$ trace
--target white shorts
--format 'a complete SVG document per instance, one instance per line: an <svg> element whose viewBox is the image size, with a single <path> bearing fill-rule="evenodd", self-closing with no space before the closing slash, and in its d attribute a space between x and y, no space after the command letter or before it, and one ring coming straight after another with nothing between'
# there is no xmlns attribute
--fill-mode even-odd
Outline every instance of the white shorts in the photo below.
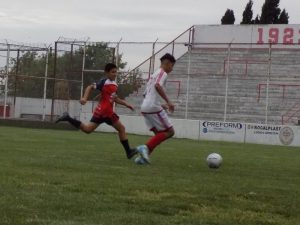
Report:
<svg viewBox="0 0 300 225"><path fill-rule="evenodd" d="M151 131L162 132L162 131L166 131L173 127L173 126L165 110L161 110L163 111L152 113L145 113L141 112L144 117L146 125L148 126Z"/></svg>

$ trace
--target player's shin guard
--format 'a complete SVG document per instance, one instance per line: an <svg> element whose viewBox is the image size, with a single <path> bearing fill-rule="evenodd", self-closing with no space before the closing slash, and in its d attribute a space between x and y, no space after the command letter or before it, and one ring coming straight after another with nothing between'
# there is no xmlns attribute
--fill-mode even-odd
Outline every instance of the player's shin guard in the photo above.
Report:
<svg viewBox="0 0 300 225"><path fill-rule="evenodd" d="M149 140L146 144L149 150L150 155L156 147L164 141L168 139L168 137L165 132L160 132L158 133Z"/></svg>

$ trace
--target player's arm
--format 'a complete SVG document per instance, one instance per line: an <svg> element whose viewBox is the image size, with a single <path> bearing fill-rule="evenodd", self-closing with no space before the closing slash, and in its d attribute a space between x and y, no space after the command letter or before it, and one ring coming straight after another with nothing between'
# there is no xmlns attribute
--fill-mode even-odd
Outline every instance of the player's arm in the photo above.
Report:
<svg viewBox="0 0 300 225"><path fill-rule="evenodd" d="M81 104L84 105L86 104L92 92L95 88L95 85L93 84L91 85L90 85L85 89L84 94L81 98L80 101Z"/></svg>
<svg viewBox="0 0 300 225"><path fill-rule="evenodd" d="M121 99L122 98L116 97L115 96L114 102L118 104L122 105L132 110L133 111L134 111L134 107L126 101Z"/></svg>
<svg viewBox="0 0 300 225"><path fill-rule="evenodd" d="M161 85L159 84L161 83L156 83L155 86L155 88L158 93L164 100L165 101L170 112L174 112L175 107L171 101L170 101Z"/></svg>

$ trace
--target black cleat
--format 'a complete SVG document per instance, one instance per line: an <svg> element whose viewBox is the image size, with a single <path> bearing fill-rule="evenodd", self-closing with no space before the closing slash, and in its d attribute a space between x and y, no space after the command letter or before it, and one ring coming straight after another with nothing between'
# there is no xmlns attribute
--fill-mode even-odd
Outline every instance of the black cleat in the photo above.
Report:
<svg viewBox="0 0 300 225"><path fill-rule="evenodd" d="M61 116L54 122L57 123L64 121L68 121L70 117L68 113L69 112L65 112L61 115L63 116Z"/></svg>
<svg viewBox="0 0 300 225"><path fill-rule="evenodd" d="M128 159L132 159L138 152L137 149L133 148L135 149L131 149L131 151L126 154Z"/></svg>

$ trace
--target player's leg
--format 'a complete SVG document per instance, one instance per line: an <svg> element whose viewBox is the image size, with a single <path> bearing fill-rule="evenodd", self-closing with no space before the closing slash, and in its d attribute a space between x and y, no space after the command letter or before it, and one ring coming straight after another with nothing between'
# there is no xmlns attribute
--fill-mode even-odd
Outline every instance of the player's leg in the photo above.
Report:
<svg viewBox="0 0 300 225"><path fill-rule="evenodd" d="M158 145L159 145L166 140L174 136L175 132L173 127L170 127L170 128L164 131L160 131L155 134L156 135L151 138L150 138L146 144L149 150L149 154L151 154Z"/></svg>
<svg viewBox="0 0 300 225"><path fill-rule="evenodd" d="M147 123L152 125L150 126L154 127L152 129L156 135L151 138L150 138L146 144L150 154L153 152L156 147L166 140L174 136L175 132L173 126L170 121L166 112L164 110L156 114L152 114L146 115Z"/></svg>
<svg viewBox="0 0 300 225"><path fill-rule="evenodd" d="M75 119L70 116L68 112L64 112L55 122L56 123L67 121L68 122L73 126L78 129L80 128L81 122L81 121Z"/></svg>
<svg viewBox="0 0 300 225"><path fill-rule="evenodd" d="M138 164L144 165L145 164L149 164L150 162L149 154L149 150L147 145L141 145L137 147L137 150L140 155L135 159L135 163ZM143 113L144 118L146 126L148 127L150 131L154 132L155 135L158 131L153 123L153 120L151 119L154 114L151 114Z"/></svg>
<svg viewBox="0 0 300 225"><path fill-rule="evenodd" d="M90 122L86 124L85 123L81 123L80 127L79 128L80 130L87 134L89 134L93 132L99 125L99 124L92 122Z"/></svg>
<svg viewBox="0 0 300 225"><path fill-rule="evenodd" d="M172 126L171 128L166 131L161 131L153 130L153 133L156 135L151 138L150 138L146 144L138 147L138 151L141 153L141 156L140 156L135 159L135 163L140 165L144 165L145 164L150 163L149 155L151 155L151 154L156 147L166 140L174 136L175 132ZM146 160L147 158L148 156L148 160ZM146 156L145 154L146 152Z"/></svg>
<svg viewBox="0 0 300 225"><path fill-rule="evenodd" d="M79 129L88 134L94 131L99 125L99 124L92 121L86 124L76 119L71 117L66 111L65 113L56 120L56 123L63 122L61 121L66 121L70 123L73 126L78 129Z"/></svg>
<svg viewBox="0 0 300 225"><path fill-rule="evenodd" d="M134 149L130 148L129 142L127 136L125 127L121 122L116 114L114 114L113 117L111 124L108 121L108 124L115 128L118 132L119 139L126 153L127 158L130 159L135 155L137 154L137 153L136 149Z"/></svg>

